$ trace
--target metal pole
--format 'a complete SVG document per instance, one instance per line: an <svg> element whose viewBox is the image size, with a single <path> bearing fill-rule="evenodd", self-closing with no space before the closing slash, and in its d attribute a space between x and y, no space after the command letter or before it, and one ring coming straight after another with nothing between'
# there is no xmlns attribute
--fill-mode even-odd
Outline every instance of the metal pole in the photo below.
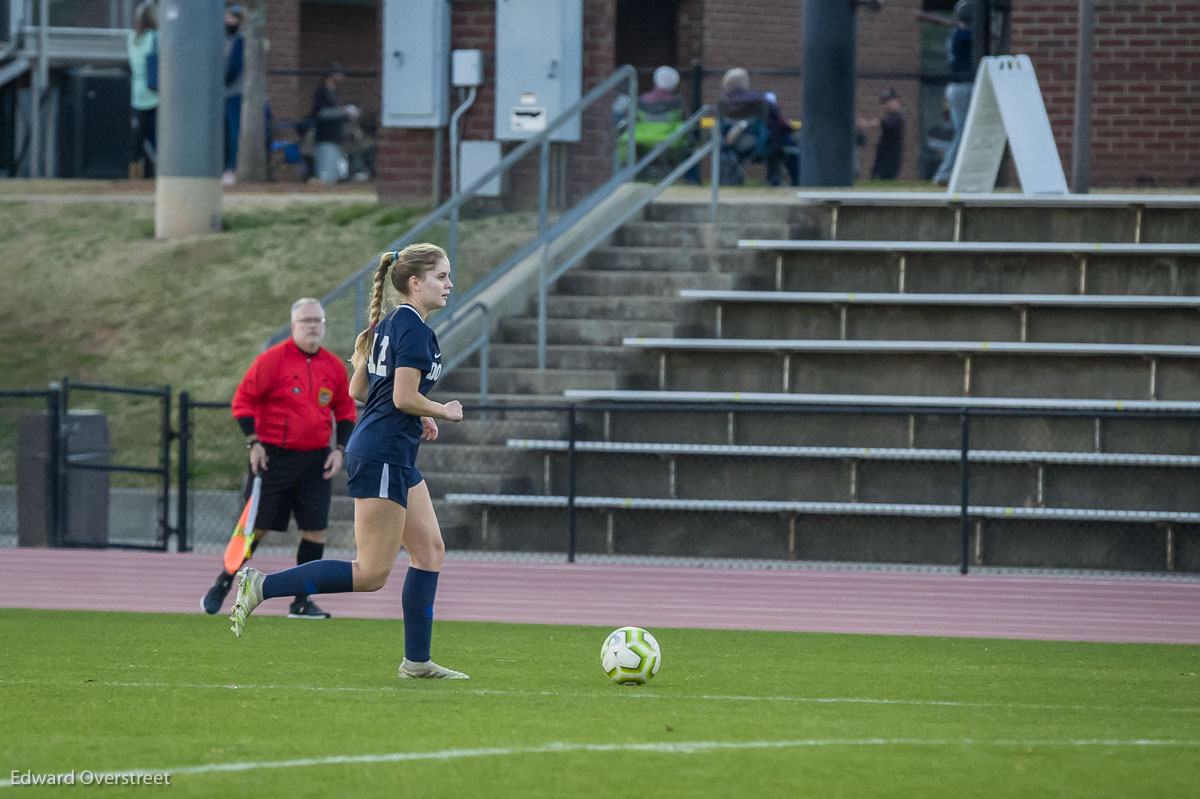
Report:
<svg viewBox="0 0 1200 799"><path fill-rule="evenodd" d="M49 0L40 0L39 7L38 50L37 66L34 72L31 87L31 119L29 153L29 177L35 178L48 176L45 166L46 149L44 140L46 136L42 114L42 99L48 83L48 46Z"/></svg>
<svg viewBox="0 0 1200 799"><path fill-rule="evenodd" d="M568 476L567 499L568 553L568 563L574 563L576 559L577 538L575 506L576 482L576 408L573 403L568 406Z"/></svg>
<svg viewBox="0 0 1200 799"><path fill-rule="evenodd" d="M805 0L803 12L803 41L801 157L801 186L853 186L855 122L854 112L856 48L855 12L852 3Z"/></svg>
<svg viewBox="0 0 1200 799"><path fill-rule="evenodd" d="M710 139L712 148L711 155L711 189L710 222L715 224L717 220L719 201L720 165L721 144L720 139L720 126L715 118L710 133Z"/></svg>
<svg viewBox="0 0 1200 799"><path fill-rule="evenodd" d="M1075 100L1072 159L1072 188L1075 193L1088 193L1090 189L1091 109L1092 85L1092 55L1094 44L1094 0L1079 0L1077 47L1075 82L1076 89Z"/></svg>
<svg viewBox="0 0 1200 799"><path fill-rule="evenodd" d="M960 462L961 484L961 508L960 515L961 537L961 550L960 573L964 575L968 573L969 563L969 479L970 475L969 462L969 412L965 407L960 415L961 429L961 451Z"/></svg>
<svg viewBox="0 0 1200 799"><path fill-rule="evenodd" d="M66 540L69 521L69 490L67 469L69 446L68 436L69 418L69 380L65 375L60 382L61 390L59 394L58 424L55 432L56 440L56 465L57 476L56 483L57 493L55 499L58 509L55 517L56 527L51 546L62 546Z"/></svg>
<svg viewBox="0 0 1200 799"><path fill-rule="evenodd" d="M162 438L160 463L162 471L162 486L163 492L160 504L160 531L162 543L162 548L166 551L170 551L170 538L171 528L169 522L169 509L171 480L170 467L170 447L173 436L171 425L171 387L167 384L163 389L161 434Z"/></svg>
<svg viewBox="0 0 1200 799"><path fill-rule="evenodd" d="M433 151L432 184L431 188L434 208L441 205L443 201L441 189L442 185L443 157L443 142L440 128L434 128L432 132L433 138ZM451 128L451 165L452 169L451 190L452 197L457 191L455 170L457 166L457 158L452 154L458 152L454 144L454 129Z"/></svg>
<svg viewBox="0 0 1200 799"><path fill-rule="evenodd" d="M547 309L547 301L548 243L543 243L539 260L538 281L538 324L537 328L538 338L538 351L537 355L538 369L544 371L546 367Z"/></svg>
<svg viewBox="0 0 1200 799"><path fill-rule="evenodd" d="M47 455L46 472L47 486L44 497L46 505L45 520L46 539L49 546L57 545L58 537L60 508L59 503L60 492L59 485L59 441L61 422L60 413L62 398L61 385L51 381L47 398Z"/></svg>
<svg viewBox="0 0 1200 799"><path fill-rule="evenodd" d="M178 447L177 480L177 516L178 550L182 552L191 551L188 542L189 529L188 506L191 414L190 413L190 393L186 390L181 390L179 397L179 429L177 433Z"/></svg>
<svg viewBox="0 0 1200 799"><path fill-rule="evenodd" d="M545 234L548 211L549 173L549 137L541 142L539 150L539 184L538 207L538 237L541 238Z"/></svg>
<svg viewBox="0 0 1200 799"><path fill-rule="evenodd" d="M222 79L224 72L223 37L223 3L219 0L164 0L159 5L160 88L159 96L155 226L158 239L217 232L221 230L221 185L224 106Z"/></svg>

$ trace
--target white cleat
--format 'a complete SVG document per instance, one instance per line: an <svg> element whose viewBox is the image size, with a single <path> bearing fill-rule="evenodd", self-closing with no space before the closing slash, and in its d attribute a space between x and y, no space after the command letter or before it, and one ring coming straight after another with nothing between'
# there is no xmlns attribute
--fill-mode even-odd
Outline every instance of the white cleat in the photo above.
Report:
<svg viewBox="0 0 1200 799"><path fill-rule="evenodd" d="M241 637L247 618L263 600L262 589L265 576L261 571L249 566L245 566L237 573L240 580L235 601L229 618L233 622L231 629L237 637Z"/></svg>
<svg viewBox="0 0 1200 799"><path fill-rule="evenodd" d="M428 679L469 679L469 676L464 673L438 665L431 660L423 663L416 663L405 658L399 668L397 675L401 678Z"/></svg>

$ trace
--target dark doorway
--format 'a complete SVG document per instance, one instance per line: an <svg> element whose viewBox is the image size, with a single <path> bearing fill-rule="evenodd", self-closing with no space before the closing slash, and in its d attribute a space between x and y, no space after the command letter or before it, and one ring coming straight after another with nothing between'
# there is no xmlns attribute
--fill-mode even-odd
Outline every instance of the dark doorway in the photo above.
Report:
<svg viewBox="0 0 1200 799"><path fill-rule="evenodd" d="M651 3L644 0L617 0L615 55L617 65L630 64L639 70L639 91L644 92L652 88L652 75L655 68L662 65L669 65L678 68L677 41L678 0L657 0Z"/></svg>

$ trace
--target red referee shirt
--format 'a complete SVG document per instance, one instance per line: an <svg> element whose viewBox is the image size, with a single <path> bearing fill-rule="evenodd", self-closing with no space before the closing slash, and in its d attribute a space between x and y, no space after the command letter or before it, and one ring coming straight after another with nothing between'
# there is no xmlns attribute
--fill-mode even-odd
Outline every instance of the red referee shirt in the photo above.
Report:
<svg viewBox="0 0 1200 799"><path fill-rule="evenodd" d="M232 403L232 415L235 419L254 416L255 432L262 442L293 450L308 451L329 447L334 421L356 420L356 406L349 394L349 382L345 367L335 355L322 347L312 356L300 350L291 337L268 349L256 358L237 387Z"/></svg>

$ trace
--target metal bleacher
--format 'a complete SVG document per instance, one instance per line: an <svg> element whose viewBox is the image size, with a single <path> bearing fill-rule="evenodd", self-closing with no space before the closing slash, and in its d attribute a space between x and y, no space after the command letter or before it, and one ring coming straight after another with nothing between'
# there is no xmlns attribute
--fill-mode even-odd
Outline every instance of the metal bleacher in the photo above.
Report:
<svg viewBox="0 0 1200 799"><path fill-rule="evenodd" d="M1195 376L1200 338L1200 197L1158 195L1075 198L977 197L813 192L785 211L757 217L738 208L733 217L760 228L786 214L792 238L741 239L712 247L710 272L734 275L722 287L672 276L678 311L674 335L640 334L634 321L619 340L625 350L647 354L621 387L570 387L562 393L582 420L574 438L508 438L506 448L529 454L533 493L452 492L445 499L457 507L481 509L484 537L514 534L504 515L526 509L544 521L566 508L565 469L584 475L573 504L592 525L592 543L611 552L704 548L712 529L730 529L745 551L760 556L781 533L788 543L778 556L938 562L927 540L946 542L968 517L974 531L971 558L976 565L1078 565L1200 571L1200 511L1189 487L1200 464L1200 377ZM663 207L629 238L640 245L674 220L690 226L695 211ZM664 247L661 268L641 254L628 270L670 269L671 252ZM967 414L979 420L982 436L966 447ZM1135 540L1158 553L1144 558L1121 553ZM955 493L972 464L972 502ZM684 234L671 234L672 249L688 248ZM995 543L1007 535L1021 542L1011 550ZM740 552L737 542L713 545L714 550ZM754 254L754 262L732 260L729 252ZM952 446L960 416L963 448ZM889 235L911 228L912 241Z"/></svg>

